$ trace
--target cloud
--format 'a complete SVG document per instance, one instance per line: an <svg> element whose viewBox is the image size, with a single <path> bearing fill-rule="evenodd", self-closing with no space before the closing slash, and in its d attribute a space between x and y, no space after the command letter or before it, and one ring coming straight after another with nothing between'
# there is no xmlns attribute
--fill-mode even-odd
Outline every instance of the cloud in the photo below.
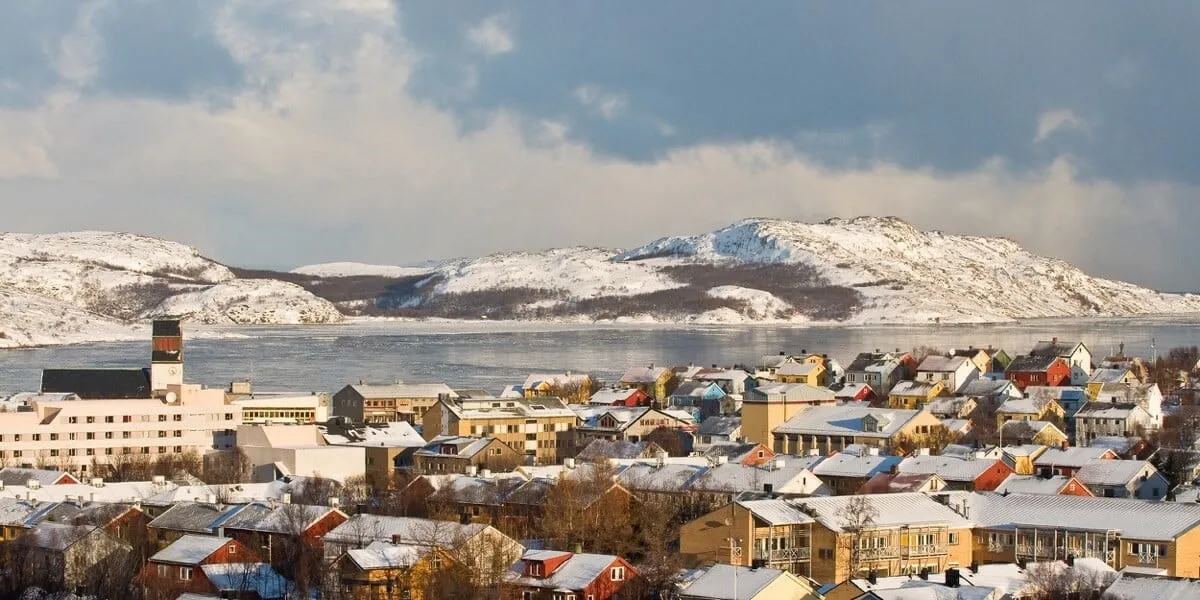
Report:
<svg viewBox="0 0 1200 600"><path fill-rule="evenodd" d="M510 19L507 15L494 15L488 17L477 25L469 29L466 34L468 41L485 54L490 56L511 52L515 46L511 30Z"/></svg>
<svg viewBox="0 0 1200 600"><path fill-rule="evenodd" d="M1057 132L1070 130L1087 130L1087 124L1084 120L1078 117L1070 110L1059 109L1047 111L1041 114L1038 120L1037 131L1033 141L1038 144Z"/></svg>
<svg viewBox="0 0 1200 600"><path fill-rule="evenodd" d="M581 105L591 113L599 115L608 120L614 119L626 110L628 106L628 99L626 95L607 91L594 84L587 84L576 87L571 94Z"/></svg>
<svg viewBox="0 0 1200 600"><path fill-rule="evenodd" d="M722 140L683 144L641 161L603 154L575 134L575 124L499 108L479 115L479 124L466 129L457 112L413 96L409 84L422 56L399 31L402 20L387 12L350 10L314 0L284 5L292 12L268 23L258 16L259 0L224 3L214 19L215 37L245 74L242 88L217 86L198 96L99 94L0 108L0 198L4 198L5 228L29 230L92 228L140 231L196 244L207 253L233 264L286 266L340 259L390 263L577 244L630 247L657 236L705 231L751 215L811 220L863 214L895 214L921 227L1014 237L1035 250L1092 266L1104 274L1148 282L1168 280L1170 265L1149 260L1168 251L1159 232L1174 225L1176 209L1200 198L1195 188L1172 182L1121 183L1080 174L1078 164L1060 157L1031 169L1015 167L997 157L968 170L949 172L881 160L834 168L788 142L769 138ZM609 119L628 107L624 96L589 85L586 106ZM1136 244L1112 244L1113 239L1146 240ZM878 136L896 135L885 127Z"/></svg>

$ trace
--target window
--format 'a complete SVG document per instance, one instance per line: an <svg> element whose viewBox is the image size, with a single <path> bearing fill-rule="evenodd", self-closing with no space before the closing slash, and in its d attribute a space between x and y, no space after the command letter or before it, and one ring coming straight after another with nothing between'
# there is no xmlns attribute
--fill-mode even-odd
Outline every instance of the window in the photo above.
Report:
<svg viewBox="0 0 1200 600"><path fill-rule="evenodd" d="M112 416L106 416L105 419L105 423L114 423L114 417Z"/></svg>
<svg viewBox="0 0 1200 600"><path fill-rule="evenodd" d="M86 423L91 424L92 424L96 421L94 416L87 416L86 419Z"/></svg>
<svg viewBox="0 0 1200 600"><path fill-rule="evenodd" d="M59 450L57 449L51 449L50 452L50 456L54 457L58 457L59 455Z"/></svg>
<svg viewBox="0 0 1200 600"><path fill-rule="evenodd" d="M231 544L228 548L228 554L233 555L237 554L237 548L236 544Z"/></svg>
<svg viewBox="0 0 1200 600"><path fill-rule="evenodd" d="M133 416L129 415L126 415L122 417L122 422L125 423L131 423L133 420Z"/></svg>
<svg viewBox="0 0 1200 600"><path fill-rule="evenodd" d="M158 420L159 422L163 422L167 421L167 415L163 414L162 414L158 416Z"/></svg>
<svg viewBox="0 0 1200 600"><path fill-rule="evenodd" d="M122 433L122 438L124 439L128 439L132 437L132 432L126 431Z"/></svg>
<svg viewBox="0 0 1200 600"><path fill-rule="evenodd" d="M959 533L953 533L949 533L949 545L959 545Z"/></svg>
<svg viewBox="0 0 1200 600"><path fill-rule="evenodd" d="M77 424L78 420L78 418L73 416L72 417L68 417L68 423L71 424Z"/></svg>
<svg viewBox="0 0 1200 600"><path fill-rule="evenodd" d="M535 591L526 590L522 592L522 600L535 600Z"/></svg>
<svg viewBox="0 0 1200 600"><path fill-rule="evenodd" d="M41 439L41 434L32 434L32 441L40 441Z"/></svg>
<svg viewBox="0 0 1200 600"><path fill-rule="evenodd" d="M623 566L621 567L615 567L611 568L610 573L610 579L613 581L624 581L625 577L625 570Z"/></svg>
<svg viewBox="0 0 1200 600"><path fill-rule="evenodd" d="M182 421L182 415L178 414L174 415L173 416L173 421L178 422Z"/></svg>
<svg viewBox="0 0 1200 600"><path fill-rule="evenodd" d="M85 454L88 456L93 456L94 454L94 449L90 448L88 448L87 450L86 448Z"/></svg>
<svg viewBox="0 0 1200 600"><path fill-rule="evenodd" d="M76 440L76 436L77 437L75 433L69 433L68 435L68 439L74 441L72 440Z"/></svg>
<svg viewBox="0 0 1200 600"><path fill-rule="evenodd" d="M158 432L158 436L159 438L163 438L167 437L167 431L163 430L162 430Z"/></svg>
<svg viewBox="0 0 1200 600"><path fill-rule="evenodd" d="M179 567L179 579L182 581L190 581L192 569L189 567Z"/></svg>
<svg viewBox="0 0 1200 600"><path fill-rule="evenodd" d="M72 449L68 449L68 455L71 456L76 456L78 451L74 448L70 448Z"/></svg>
<svg viewBox="0 0 1200 600"><path fill-rule="evenodd" d="M14 434L13 439L15 441L21 441L22 437L21 438L21 434Z"/></svg>
<svg viewBox="0 0 1200 600"><path fill-rule="evenodd" d="M105 432L105 439L113 439L113 432Z"/></svg>
<svg viewBox="0 0 1200 600"><path fill-rule="evenodd" d="M1164 544L1128 543L1129 554L1139 556L1155 558L1165 558L1168 554L1168 546Z"/></svg>
<svg viewBox="0 0 1200 600"><path fill-rule="evenodd" d="M226 420L232 420L235 418L234 417L233 413L225 413L224 418Z"/></svg>
<svg viewBox="0 0 1200 600"><path fill-rule="evenodd" d="M165 578L169 576L169 567L166 565L158 565L158 576L161 578Z"/></svg>

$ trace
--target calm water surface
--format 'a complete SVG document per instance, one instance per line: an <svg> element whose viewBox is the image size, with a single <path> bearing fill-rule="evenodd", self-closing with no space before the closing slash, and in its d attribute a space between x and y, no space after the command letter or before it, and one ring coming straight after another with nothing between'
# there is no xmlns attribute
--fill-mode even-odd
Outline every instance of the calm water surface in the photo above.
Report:
<svg viewBox="0 0 1200 600"><path fill-rule="evenodd" d="M547 325L491 323L448 324L399 322L363 322L323 326L201 328L185 342L186 380L224 388L233 379L251 378L259 389L331 392L356 381L445 381L456 387L486 388L494 393L506 385L522 382L529 372L570 370L591 373L605 381L615 381L627 366L654 363L661 365L754 363L763 354L806 351L827 353L846 364L857 352L876 349L910 349L922 345L942 348L995 345L1014 355L1024 351L1041 338L1083 339L1097 355L1106 355L1124 341L1127 353L1150 357L1153 342L1162 353L1173 346L1200 344L1200 319L1165 318L1040 320L1004 325L971 325L855 327L710 326L688 327L629 325ZM0 391L30 391L38 389L42 367L99 367L144 366L149 360L149 340L0 351Z"/></svg>

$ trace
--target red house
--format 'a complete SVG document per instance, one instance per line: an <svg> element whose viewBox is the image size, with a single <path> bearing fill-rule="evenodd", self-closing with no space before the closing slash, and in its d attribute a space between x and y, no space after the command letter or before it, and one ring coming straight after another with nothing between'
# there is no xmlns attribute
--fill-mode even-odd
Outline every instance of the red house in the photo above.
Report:
<svg viewBox="0 0 1200 600"><path fill-rule="evenodd" d="M573 596L578 600L609 600L615 596L622 586L636 575L634 567L623 559L612 555L588 554L540 550L532 550L526 552L510 569L503 584L502 599L507 600L555 600Z"/></svg>
<svg viewBox="0 0 1200 600"><path fill-rule="evenodd" d="M137 578L147 598L162 597L176 597L184 593L207 594L213 596L264 600L283 599L288 591L288 582L269 566L261 562L257 554L236 540L222 537L185 535L151 557Z"/></svg>
<svg viewBox="0 0 1200 600"><path fill-rule="evenodd" d="M648 395L644 391L635 388L633 389L601 389L591 396L589 400L589 404L596 405L634 407L645 406L650 406L650 400Z"/></svg>
<svg viewBox="0 0 1200 600"><path fill-rule="evenodd" d="M1005 372L1005 378L1013 382L1019 389L1023 390L1029 386L1058 386L1069 385L1071 376L1071 368L1063 358L1056 356L1036 356L1028 355L1015 358Z"/></svg>
<svg viewBox="0 0 1200 600"><path fill-rule="evenodd" d="M993 491L1016 471L1000 458L962 457L947 455L936 456L918 452L918 455L907 458L898 465L898 472L902 474L936 474L946 481L946 489L956 491Z"/></svg>

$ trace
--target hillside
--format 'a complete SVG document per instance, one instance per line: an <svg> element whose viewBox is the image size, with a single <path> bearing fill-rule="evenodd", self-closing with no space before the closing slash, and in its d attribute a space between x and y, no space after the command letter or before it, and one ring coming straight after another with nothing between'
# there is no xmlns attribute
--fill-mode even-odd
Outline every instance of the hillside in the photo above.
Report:
<svg viewBox="0 0 1200 600"><path fill-rule="evenodd" d="M1129 284L1092 277L1063 261L1034 255L1011 240L920 231L899 219L867 217L814 224L754 218L702 235L663 238L626 251L582 247L498 254L476 259L460 259L421 269L335 263L301 268L283 276L333 301L349 314L458 318L655 321L713 323L838 321L853 324L1002 322L1037 317L1111 316L1200 312L1200 297L1161 293Z"/></svg>
<svg viewBox="0 0 1200 600"><path fill-rule="evenodd" d="M238 280L231 269L201 256L194 248L161 239L122 233L79 232L43 235L0 233L0 347L139 338L145 322L155 316L174 315L194 323L321 323L341 320L342 316L332 304L291 283Z"/></svg>

